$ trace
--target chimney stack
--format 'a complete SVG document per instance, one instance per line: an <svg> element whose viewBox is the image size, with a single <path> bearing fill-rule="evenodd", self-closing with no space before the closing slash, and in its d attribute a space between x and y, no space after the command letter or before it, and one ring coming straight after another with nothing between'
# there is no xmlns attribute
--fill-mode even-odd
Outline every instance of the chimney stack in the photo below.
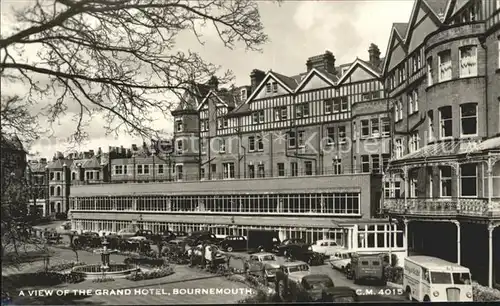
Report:
<svg viewBox="0 0 500 306"><path fill-rule="evenodd" d="M322 70L332 74L335 74L335 58L333 54L329 51L325 51L325 53L321 55L314 56L309 58L306 63L307 69L308 72L314 68Z"/></svg>
<svg viewBox="0 0 500 306"><path fill-rule="evenodd" d="M217 91L218 89L219 82L217 77L215 76L213 76L209 79L208 84L209 86L212 90Z"/></svg>
<svg viewBox="0 0 500 306"><path fill-rule="evenodd" d="M373 66L378 67L380 64L380 51L377 45L376 45L372 43L369 48L368 53L369 51L369 61Z"/></svg>
<svg viewBox="0 0 500 306"><path fill-rule="evenodd" d="M266 73L264 71L257 69L253 69L250 75L251 83L251 92L253 93L257 87L263 80L265 77Z"/></svg>

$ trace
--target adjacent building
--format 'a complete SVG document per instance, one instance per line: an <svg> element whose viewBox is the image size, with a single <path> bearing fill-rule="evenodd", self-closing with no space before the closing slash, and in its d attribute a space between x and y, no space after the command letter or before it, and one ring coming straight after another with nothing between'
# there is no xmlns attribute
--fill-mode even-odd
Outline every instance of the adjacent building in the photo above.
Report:
<svg viewBox="0 0 500 306"><path fill-rule="evenodd" d="M383 203L385 211L405 224L408 235L410 252L433 255L462 264L470 268L475 279L490 286L500 285L500 137L500 1L482 0L460 1L438 1L420 0L415 2L409 23L393 25L384 67L385 86L391 106L394 125L394 138L392 159L384 177L385 194Z"/></svg>
<svg viewBox="0 0 500 306"><path fill-rule="evenodd" d="M25 171L27 162L26 157L27 154L20 140L17 136L10 137L0 133L0 147L1 155L0 153L1 177L2 205L8 204L9 200L7 196L8 191L14 186L18 186L21 191L26 187L25 177Z"/></svg>
<svg viewBox="0 0 500 306"><path fill-rule="evenodd" d="M48 171L48 163L46 158L40 158L42 159L28 161L26 172L28 182L30 187L29 206L30 213L45 217L49 216L49 196Z"/></svg>

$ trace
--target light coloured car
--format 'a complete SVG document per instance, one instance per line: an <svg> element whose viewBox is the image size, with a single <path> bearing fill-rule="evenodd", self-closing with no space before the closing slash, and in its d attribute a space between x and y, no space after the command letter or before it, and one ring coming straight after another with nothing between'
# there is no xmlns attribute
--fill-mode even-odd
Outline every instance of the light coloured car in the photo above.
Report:
<svg viewBox="0 0 500 306"><path fill-rule="evenodd" d="M261 274L263 269L265 269L266 278L270 279L274 278L277 270L280 268L280 264L279 264L275 255L271 253L262 252L260 253L252 254L250 257L246 267L249 274L257 275Z"/></svg>
<svg viewBox="0 0 500 306"><path fill-rule="evenodd" d="M286 262L280 266L280 271L288 277L288 279L293 281L297 283L301 282L303 277L311 274L310 266L306 263L301 261L289 261L291 262Z"/></svg>
<svg viewBox="0 0 500 306"><path fill-rule="evenodd" d="M351 263L351 259L353 255L356 253L349 250L343 250L345 251L340 251L336 252L330 257L330 261L329 261L332 268L337 269L343 272L347 265Z"/></svg>
<svg viewBox="0 0 500 306"><path fill-rule="evenodd" d="M147 239L146 237L142 236L136 236L128 238L128 240L135 241L146 241Z"/></svg>
<svg viewBox="0 0 500 306"><path fill-rule="evenodd" d="M343 248L344 250L343 246L339 245L335 240L331 239L326 239L324 240L319 240L315 242L312 246L312 250L315 252L323 254L328 257L333 255L337 252L341 251Z"/></svg>

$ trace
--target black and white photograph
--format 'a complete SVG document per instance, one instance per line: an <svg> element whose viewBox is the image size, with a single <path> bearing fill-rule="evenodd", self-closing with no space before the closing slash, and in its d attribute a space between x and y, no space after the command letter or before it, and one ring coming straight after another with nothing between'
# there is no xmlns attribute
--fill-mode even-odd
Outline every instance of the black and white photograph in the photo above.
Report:
<svg viewBox="0 0 500 306"><path fill-rule="evenodd" d="M2 305L176 305L467 302L500 302L500 0L0 0L1 21L0 40L1 106L0 110Z"/></svg>

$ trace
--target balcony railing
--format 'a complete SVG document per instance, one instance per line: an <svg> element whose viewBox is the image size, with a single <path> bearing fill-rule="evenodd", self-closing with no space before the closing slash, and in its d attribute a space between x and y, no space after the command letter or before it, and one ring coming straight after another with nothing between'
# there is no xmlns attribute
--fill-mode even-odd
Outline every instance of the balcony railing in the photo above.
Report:
<svg viewBox="0 0 500 306"><path fill-rule="evenodd" d="M494 198L490 206L487 199L483 198L461 198L457 199L427 198L407 198L405 203L405 199L401 198L395 199L384 199L383 208L386 212L390 213L412 215L445 216L500 216L500 198Z"/></svg>

